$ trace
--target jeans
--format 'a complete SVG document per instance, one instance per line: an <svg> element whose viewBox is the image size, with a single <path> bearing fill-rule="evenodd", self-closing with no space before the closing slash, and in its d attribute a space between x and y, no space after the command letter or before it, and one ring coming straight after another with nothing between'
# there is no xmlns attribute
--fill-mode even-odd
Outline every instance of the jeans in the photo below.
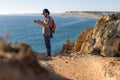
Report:
<svg viewBox="0 0 120 80"><path fill-rule="evenodd" d="M51 42L50 44L51 37L47 35L44 35L45 47L46 45L47 53L47 57L50 56L51 58Z"/></svg>

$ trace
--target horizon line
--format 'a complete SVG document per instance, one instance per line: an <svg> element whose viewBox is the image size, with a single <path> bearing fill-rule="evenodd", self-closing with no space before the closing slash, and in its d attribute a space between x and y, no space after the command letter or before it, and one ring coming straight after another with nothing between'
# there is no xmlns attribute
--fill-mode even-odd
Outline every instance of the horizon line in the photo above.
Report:
<svg viewBox="0 0 120 80"><path fill-rule="evenodd" d="M43 13L35 12L24 12L26 13L22 12L21 13L19 12L14 12L12 13L0 13L0 15L19 15L24 14L22 15L27 14L41 14ZM70 10L72 11L59 12L53 13L50 14L63 14L67 12L118 12L119 14L120 11L88 11L90 10L86 11L81 11L77 10L79 11L75 10L77 11L72 10L74 11Z"/></svg>

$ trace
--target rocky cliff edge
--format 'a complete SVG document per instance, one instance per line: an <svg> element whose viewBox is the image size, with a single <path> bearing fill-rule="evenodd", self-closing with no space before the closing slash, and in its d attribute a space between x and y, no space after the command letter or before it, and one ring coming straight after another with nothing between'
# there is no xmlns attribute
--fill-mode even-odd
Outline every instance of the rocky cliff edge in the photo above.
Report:
<svg viewBox="0 0 120 80"><path fill-rule="evenodd" d="M63 53L67 53L80 52L82 55L82 53L89 54L89 53L92 54L97 54L105 56L120 56L120 13L115 13L117 14L105 15L99 19L96 23L94 28L88 28L84 30L84 31L79 34L81 35L79 35L74 43L71 43L69 39L67 39L65 44L64 44L62 49L61 52Z"/></svg>

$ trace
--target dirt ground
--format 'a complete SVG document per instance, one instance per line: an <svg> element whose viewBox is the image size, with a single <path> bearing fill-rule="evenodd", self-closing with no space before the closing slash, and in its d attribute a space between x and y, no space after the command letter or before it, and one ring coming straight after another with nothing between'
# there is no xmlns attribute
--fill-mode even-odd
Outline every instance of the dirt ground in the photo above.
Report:
<svg viewBox="0 0 120 80"><path fill-rule="evenodd" d="M39 55L38 57L39 63L44 67L45 67L50 71L52 72L53 71L58 74L62 76L71 80L120 80L120 58L112 57L103 57L95 55L87 55L83 54L85 55L77 54L73 54L69 55L61 55L53 56L52 59L47 59L49 60L43 59L41 59Z"/></svg>

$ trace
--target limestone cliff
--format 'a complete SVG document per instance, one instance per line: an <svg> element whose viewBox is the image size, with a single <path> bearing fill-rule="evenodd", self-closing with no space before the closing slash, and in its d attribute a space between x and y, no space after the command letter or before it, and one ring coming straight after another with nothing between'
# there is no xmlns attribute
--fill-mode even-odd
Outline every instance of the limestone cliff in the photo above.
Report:
<svg viewBox="0 0 120 80"><path fill-rule="evenodd" d="M103 12L96 12L92 11L94 12L90 11L92 12L86 11L66 11L65 14L65 16L78 17L91 18L100 18L103 14Z"/></svg>
<svg viewBox="0 0 120 80"><path fill-rule="evenodd" d="M88 28L83 31L78 37L74 43L72 43L74 45L71 45L71 43L69 45L68 43L64 45L64 47L63 47L61 52L77 52L86 53L99 54L105 56L113 56L120 55L120 13L115 14L107 15L103 16L100 20L98 20L95 26L95 28ZM66 45L67 47L66 49L65 47ZM69 50L66 50L67 49Z"/></svg>

